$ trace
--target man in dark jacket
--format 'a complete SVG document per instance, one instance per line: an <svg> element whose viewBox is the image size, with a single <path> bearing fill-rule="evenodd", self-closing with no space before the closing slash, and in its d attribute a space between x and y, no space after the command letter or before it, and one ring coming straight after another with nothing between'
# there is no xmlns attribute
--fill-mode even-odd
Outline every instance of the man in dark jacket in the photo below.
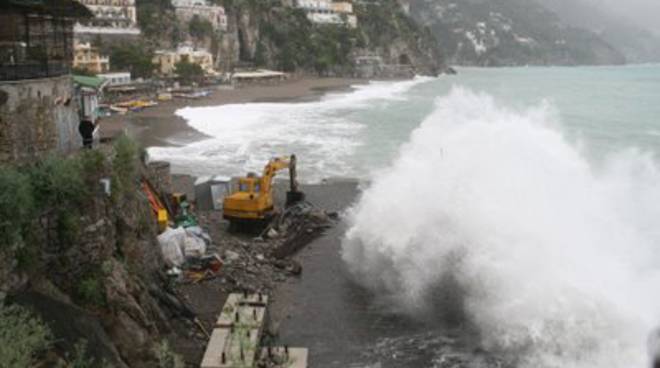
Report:
<svg viewBox="0 0 660 368"><path fill-rule="evenodd" d="M92 121L91 117L85 116L81 121L79 125L79 131L82 137L83 143L83 147L88 149L92 149L93 139L93 135L96 125Z"/></svg>

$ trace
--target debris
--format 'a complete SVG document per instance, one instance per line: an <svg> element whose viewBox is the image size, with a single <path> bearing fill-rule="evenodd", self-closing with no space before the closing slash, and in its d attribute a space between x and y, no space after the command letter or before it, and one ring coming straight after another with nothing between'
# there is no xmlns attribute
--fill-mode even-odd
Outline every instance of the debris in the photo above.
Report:
<svg viewBox="0 0 660 368"><path fill-rule="evenodd" d="M185 233L186 235L183 241L183 253L186 258L200 258L204 256L206 252L206 242L202 239L190 234L186 231Z"/></svg>
<svg viewBox="0 0 660 368"><path fill-rule="evenodd" d="M240 255L236 252L229 250L228 249L225 253L225 259L226 259L231 262L234 262L240 259Z"/></svg>
<svg viewBox="0 0 660 368"><path fill-rule="evenodd" d="M181 266L185 260L182 248L182 245L186 236L185 230L181 228L176 229L168 228L157 237L163 258L168 266Z"/></svg>
<svg viewBox="0 0 660 368"><path fill-rule="evenodd" d="M210 245L212 242L212 240L208 233L205 232L201 227L197 226L194 226L186 228L186 232L192 236L194 236L201 239L205 241L206 245Z"/></svg>
<svg viewBox="0 0 660 368"><path fill-rule="evenodd" d="M180 204L179 209L179 213L175 219L176 225L185 228L194 227L198 225L197 221L195 217L189 213L189 207L190 207L189 203L184 201Z"/></svg>
<svg viewBox="0 0 660 368"><path fill-rule="evenodd" d="M283 259L295 253L329 228L333 226L334 222L333 217L324 211L314 207L310 202L300 202L292 206L275 218L269 227L266 231L274 230L279 231L280 237L284 238L284 241L274 247L271 255L278 259Z"/></svg>
<svg viewBox="0 0 660 368"><path fill-rule="evenodd" d="M181 269L175 266L176 267L173 267L166 272L168 276L174 276L178 277L182 273Z"/></svg>
<svg viewBox="0 0 660 368"><path fill-rule="evenodd" d="M158 236L158 240L161 247L161 251L166 262L170 266L181 266L186 259L198 259L203 257L206 253L207 245L211 243L210 236L204 232L200 227L192 227L187 229L180 227L175 229L167 228L162 234Z"/></svg>
<svg viewBox="0 0 660 368"><path fill-rule="evenodd" d="M279 234L275 229L271 228L270 228L267 233L267 238L274 239L272 238L276 238L280 235Z"/></svg>

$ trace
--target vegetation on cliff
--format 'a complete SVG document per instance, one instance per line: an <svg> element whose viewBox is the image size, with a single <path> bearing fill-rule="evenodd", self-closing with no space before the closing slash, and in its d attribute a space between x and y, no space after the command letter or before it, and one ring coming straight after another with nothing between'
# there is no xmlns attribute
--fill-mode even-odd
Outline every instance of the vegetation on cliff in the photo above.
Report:
<svg viewBox="0 0 660 368"><path fill-rule="evenodd" d="M76 342L90 341L90 353L97 362L104 360L116 367L134 366L157 367L163 358L160 335L169 329L168 312L161 309L151 291L163 289L162 262L156 242L156 226L148 203L140 190L140 179L146 174L140 162L140 151L134 142L125 137L118 140L110 152L84 151L70 157L50 157L25 166L0 168L0 326L24 325L34 330L17 346L2 343L5 329L0 332L0 345L23 359L52 359L52 353L45 357L36 353L46 348L58 352L59 359L71 363L79 360L80 352ZM107 193L101 182L111 180L111 193ZM38 317L49 323L46 328Z"/></svg>
<svg viewBox="0 0 660 368"><path fill-rule="evenodd" d="M353 30L341 25L314 26L307 18L303 10L291 8L280 8L269 13L267 19L260 24L260 35L255 52L254 61L257 65L270 67L289 72L300 70L307 71L312 71L322 75L334 70L339 71L351 65L350 52L358 41L358 34Z"/></svg>
<svg viewBox="0 0 660 368"><path fill-rule="evenodd" d="M194 17L186 25L178 20L169 0L137 0L138 18L144 39L139 48L147 55L152 55L153 49L172 47L187 39L210 50L216 58L216 66L230 72L234 66L251 63L257 66L291 72L298 72L322 75L353 75L355 70L353 63L355 54L379 54L387 64L398 64L402 54L405 60L413 64L419 73L434 74L442 68L442 57L438 51L437 44L428 30L421 28L404 13L397 0L386 0L370 5L354 4L359 25L357 29L342 25L321 25L312 23L301 8L286 6L279 0L215 0L211 2L225 7L228 18L228 30L214 32L209 23ZM112 50L111 63L136 72L141 76L149 76L152 69L146 59L140 59L127 44Z"/></svg>
<svg viewBox="0 0 660 368"><path fill-rule="evenodd" d="M424 74L436 74L442 67L443 63L434 39L430 32L420 27L403 12L397 1L387 0L374 4L367 5L355 4L354 8L358 19L358 28L352 28L346 25L315 24L310 21L302 9L283 6L279 1L263 1L233 0L222 3L227 7L229 16L236 19L229 24L235 24L236 39L239 44L238 60L252 62L259 66L291 72L305 72L322 75L354 75L354 57L363 54L371 54L381 56L386 64L398 64L403 59L414 66L417 72Z"/></svg>

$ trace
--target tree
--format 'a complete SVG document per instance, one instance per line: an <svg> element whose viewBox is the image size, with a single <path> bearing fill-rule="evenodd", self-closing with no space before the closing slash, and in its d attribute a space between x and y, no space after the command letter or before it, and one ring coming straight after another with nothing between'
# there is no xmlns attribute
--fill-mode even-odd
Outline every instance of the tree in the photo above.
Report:
<svg viewBox="0 0 660 368"><path fill-rule="evenodd" d="M178 78L181 83L186 84L199 83L203 78L205 73L204 72L200 65L189 62L187 59L184 59L179 62L175 64L175 73L177 74Z"/></svg>
<svg viewBox="0 0 660 368"><path fill-rule="evenodd" d="M110 60L111 67L116 70L129 70L134 78L148 78L152 76L155 69L155 66L153 62L153 52L144 45L140 44L126 43L128 44L120 44L116 45L111 49Z"/></svg>
<svg viewBox="0 0 660 368"><path fill-rule="evenodd" d="M198 15L194 15L189 23L189 32L191 36L197 41L201 41L213 35L213 26L208 20L200 18Z"/></svg>

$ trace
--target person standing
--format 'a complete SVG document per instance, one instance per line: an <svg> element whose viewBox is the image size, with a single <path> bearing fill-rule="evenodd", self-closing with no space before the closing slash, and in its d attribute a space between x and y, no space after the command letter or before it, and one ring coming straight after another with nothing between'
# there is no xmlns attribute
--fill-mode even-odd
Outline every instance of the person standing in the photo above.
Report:
<svg viewBox="0 0 660 368"><path fill-rule="evenodd" d="M79 131L82 137L83 143L83 148L91 149L93 144L93 134L96 127L95 123L92 120L90 116L86 116L79 122Z"/></svg>

